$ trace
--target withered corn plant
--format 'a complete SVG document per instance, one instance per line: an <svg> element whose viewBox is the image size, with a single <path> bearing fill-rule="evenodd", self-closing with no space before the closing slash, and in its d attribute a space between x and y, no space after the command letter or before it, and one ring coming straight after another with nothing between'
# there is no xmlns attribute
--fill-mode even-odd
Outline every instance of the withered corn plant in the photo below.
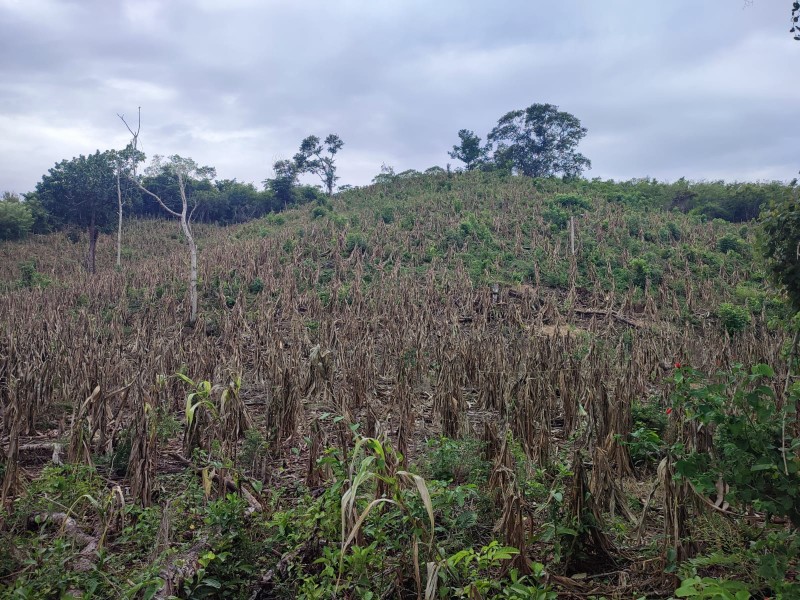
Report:
<svg viewBox="0 0 800 600"><path fill-rule="evenodd" d="M588 182L537 181L478 173L403 179L394 184L353 190L332 198L321 216L306 206L237 227L192 226L205 258L197 267L198 321L191 329L190 286L185 275L183 242L170 221L130 222L122 270L114 270L113 244L100 244L95 278L83 273L80 237L62 232L0 247L0 449L4 454L3 500L15 498L27 471L38 467L30 449L40 437L60 441L60 429L70 438L68 461L103 463L127 431L132 445L128 481L133 499L146 505L154 499L154 479L183 440L183 459L216 444L233 463L249 430L259 449L246 468L254 479L305 478L310 488L324 487L330 476L317 462L331 446L344 458L355 445L372 459L357 486L362 456L349 473L340 549L351 552L364 530L356 524L372 502L371 512L419 482L401 473L424 456L427 438L483 438L485 457L496 463L493 484L501 496L499 533L520 550L519 569L538 550L529 540L539 518L521 483L510 478L508 433L549 485L557 467L573 473L564 489L570 515L583 524L580 545L604 561L622 554L599 525L615 514L630 520L622 487L635 475L629 448L635 409L667 410L664 380L677 361L710 371L737 364L771 363L780 382L787 376L778 311L758 276L758 265L742 255L714 251L723 235L752 235L729 223L703 222L675 211L638 211L593 191ZM664 466L665 524L639 518L645 528L666 530L672 554L684 556L685 494ZM565 228L552 219L559 196L586 185L592 209L577 224L574 255ZM722 327L715 310L722 300L749 306L751 325L733 336ZM711 448L708 430L674 431L671 438L701 452ZM420 524L418 584L426 561L441 563L425 549L430 523ZM176 420L184 430L172 438L157 435L156 413ZM397 451L383 457L359 436L391 441ZM394 222L375 217L376 206L393 206ZM171 372L192 375L166 378L157 390L144 383ZM220 493L229 488L217 472Z"/></svg>

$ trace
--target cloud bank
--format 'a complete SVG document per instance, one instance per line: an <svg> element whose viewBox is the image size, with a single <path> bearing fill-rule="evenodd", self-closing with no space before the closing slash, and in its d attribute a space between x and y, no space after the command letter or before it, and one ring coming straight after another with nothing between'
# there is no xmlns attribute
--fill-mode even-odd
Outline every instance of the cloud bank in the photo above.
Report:
<svg viewBox="0 0 800 600"><path fill-rule="evenodd" d="M116 113L135 119L138 106L142 108L142 145L148 154L182 154L216 167L219 177L261 183L276 159L293 156L304 136L337 133L346 143L339 156L341 183L366 184L386 162L398 171L443 165L461 127L485 136L503 113L538 102L552 103L577 116L590 131L579 149L594 162L588 177L624 179L638 177L745 180L793 178L800 167L800 80L800 44L789 35L789 1L678 0L654 3L631 0L601 3L508 1L501 3L450 0L433 3L409 0L323 2L144 0L0 0L0 190L30 191L53 164L65 158L125 145L129 138Z"/></svg>

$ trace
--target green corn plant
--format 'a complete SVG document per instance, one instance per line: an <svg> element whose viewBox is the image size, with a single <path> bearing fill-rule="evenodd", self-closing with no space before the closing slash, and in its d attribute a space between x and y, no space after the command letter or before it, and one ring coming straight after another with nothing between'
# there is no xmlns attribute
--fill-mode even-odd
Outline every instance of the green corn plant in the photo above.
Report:
<svg viewBox="0 0 800 600"><path fill-rule="evenodd" d="M65 513L59 513L60 518L55 520L60 521L58 536L63 536L71 529L70 533L94 552L99 552L104 548L108 532L112 529L116 520L118 530L122 528L125 510L125 501L121 486L115 485L108 494L103 496L86 493L81 495L67 508ZM95 511L100 523L100 535L96 538L78 533L77 524L75 520L77 505L86 500ZM56 515L49 513L45 513L37 517L43 519L39 522L52 519Z"/></svg>
<svg viewBox="0 0 800 600"><path fill-rule="evenodd" d="M431 497L425 480L418 475L405 471L393 471L393 466L400 461L391 446L375 438L359 437L356 441L348 471L349 486L343 494L341 500L341 548L338 577L336 586L338 591L344 569L344 559L349 547L358 538L364 523L372 510L381 505L392 505L399 510L400 518L404 517L413 529L412 557L415 570L415 580L420 594L422 588L419 557L419 540L418 531L428 529L428 548L429 554L433 549L435 522ZM417 519L411 511L403 495L404 483L413 485L426 511L428 523L424 524ZM363 510L359 509L359 500L368 502ZM375 497L382 489L383 495Z"/></svg>
<svg viewBox="0 0 800 600"><path fill-rule="evenodd" d="M212 392L213 388L211 382L206 380L196 382L187 376L179 372L174 375L194 390L186 395L185 416L186 427L184 439L184 450L187 456L191 456L193 452L200 444L200 433L207 422L204 416L204 412L211 416L216 421L220 416L212 398Z"/></svg>

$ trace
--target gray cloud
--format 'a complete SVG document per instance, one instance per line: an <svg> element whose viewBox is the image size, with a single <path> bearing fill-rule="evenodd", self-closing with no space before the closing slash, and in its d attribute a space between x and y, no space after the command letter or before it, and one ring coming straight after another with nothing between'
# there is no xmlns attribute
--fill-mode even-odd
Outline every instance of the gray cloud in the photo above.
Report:
<svg viewBox="0 0 800 600"><path fill-rule="evenodd" d="M138 0L102 1L0 0L0 188L28 192L55 161L127 143L127 134L116 113L132 118L142 106L142 141L148 154L183 154L217 167L219 176L260 183L276 158L291 156L305 135L336 132L346 141L339 160L342 183L367 184L385 162L400 170L446 164L457 130L468 127L484 137L504 112L539 102L551 102L579 117L590 132L580 148L594 162L589 176L623 178L790 179L800 166L797 112L800 90L796 77L800 47L788 33L789 1L679 0L655 3L627 0L610 3L510 1L502 3L345 0L341 2Z"/></svg>

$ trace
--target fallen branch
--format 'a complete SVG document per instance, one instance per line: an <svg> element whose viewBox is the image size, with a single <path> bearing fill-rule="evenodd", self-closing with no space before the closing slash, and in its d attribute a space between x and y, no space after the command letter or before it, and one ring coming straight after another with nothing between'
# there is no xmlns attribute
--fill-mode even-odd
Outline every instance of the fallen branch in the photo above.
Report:
<svg viewBox="0 0 800 600"><path fill-rule="evenodd" d="M38 443L31 443L25 444L19 447L19 453L50 454L52 462L58 465L62 465L61 454L63 451L63 446L61 443L53 442L42 442Z"/></svg>
<svg viewBox="0 0 800 600"><path fill-rule="evenodd" d="M159 573L159 577L164 580L164 585L153 597L154 600L166 600L177 595L180 591L181 586L183 582L192 579L200 568L199 559L208 546L206 539L202 539L195 544L184 554L175 556L165 564Z"/></svg>
<svg viewBox="0 0 800 600"><path fill-rule="evenodd" d="M273 588L277 580L285 578L289 571L289 569L304 549L304 546L298 546L297 548L283 555L277 565L266 572L259 580L258 587L250 596L249 600L259 600L268 597L267 592Z"/></svg>
<svg viewBox="0 0 800 600"><path fill-rule="evenodd" d="M76 520L65 513L38 513L29 517L29 523L40 525L48 524L52 524L60 527L60 533L62 532L74 541L77 545L82 547L75 565L75 571L87 571L91 569L96 558L94 555L99 545L99 539L83 532L80 528Z"/></svg>
<svg viewBox="0 0 800 600"><path fill-rule="evenodd" d="M743 518L745 515L728 510L729 503L725 502L721 505L711 501L708 497L698 491L689 479L687 479L690 489L703 504L709 508L726 516L733 518ZM718 502L722 498L718 496ZM718 487L718 494L720 493Z"/></svg>
<svg viewBox="0 0 800 600"><path fill-rule="evenodd" d="M255 512L263 512L263 507L259 501L244 487L235 483L232 479L225 477L223 483L228 490L235 493L239 493L249 505L248 514ZM198 472L202 470L193 463L181 455L175 452L171 452L167 454L188 467L193 468ZM218 474L214 473L212 479L218 486L220 483L220 478Z"/></svg>

